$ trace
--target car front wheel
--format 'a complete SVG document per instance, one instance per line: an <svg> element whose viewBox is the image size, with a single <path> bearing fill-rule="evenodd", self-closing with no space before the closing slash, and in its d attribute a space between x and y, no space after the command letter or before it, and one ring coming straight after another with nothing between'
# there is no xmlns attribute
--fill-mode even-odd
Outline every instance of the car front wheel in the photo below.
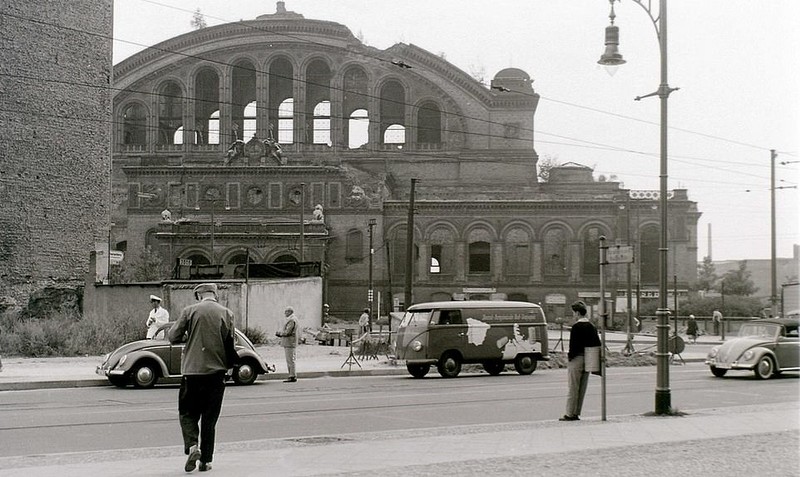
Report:
<svg viewBox="0 0 800 477"><path fill-rule="evenodd" d="M410 374L415 378L421 378L425 377L428 373L430 369L430 365L412 364L407 364L407 369Z"/></svg>
<svg viewBox="0 0 800 477"><path fill-rule="evenodd" d="M144 363L136 366L132 372L133 382L134 386L138 388L152 388L156 383L158 376L155 366L150 363Z"/></svg>
<svg viewBox="0 0 800 477"><path fill-rule="evenodd" d="M710 370L713 375L720 378L725 376L727 372L727 370L725 369L721 369L714 366L710 366Z"/></svg>
<svg viewBox="0 0 800 477"><path fill-rule="evenodd" d="M765 355L760 358L757 364L754 369L754 373L757 378L762 379L769 379L773 375L774 371L774 364L771 358Z"/></svg>

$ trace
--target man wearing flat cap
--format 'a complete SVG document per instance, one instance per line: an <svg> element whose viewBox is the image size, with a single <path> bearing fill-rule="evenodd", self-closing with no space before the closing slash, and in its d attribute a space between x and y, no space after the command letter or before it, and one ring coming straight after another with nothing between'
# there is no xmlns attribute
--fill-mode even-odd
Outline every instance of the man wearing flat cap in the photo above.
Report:
<svg viewBox="0 0 800 477"><path fill-rule="evenodd" d="M158 295L150 295L150 300L152 308L146 321L146 325L148 328L146 336L147 339L153 339L160 326L169 322L170 315L168 311L161 306L162 300Z"/></svg>
<svg viewBox="0 0 800 477"><path fill-rule="evenodd" d="M179 417L184 443L184 451L188 455L184 471L189 472L194 470L199 460L199 471L210 471L213 458L215 439L215 427L221 411L224 392L224 383L227 370L234 366L237 358L234 346L234 316L232 311L217 302L217 284L205 283L194 287L194 294L198 303L188 306L182 310L180 317L170 329L169 340L173 343L185 342L181 365L182 377L178 401Z"/></svg>

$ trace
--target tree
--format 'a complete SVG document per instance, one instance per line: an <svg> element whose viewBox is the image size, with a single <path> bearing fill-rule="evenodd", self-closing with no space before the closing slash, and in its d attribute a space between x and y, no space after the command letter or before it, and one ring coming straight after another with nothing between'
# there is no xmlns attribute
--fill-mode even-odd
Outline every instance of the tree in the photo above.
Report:
<svg viewBox="0 0 800 477"><path fill-rule="evenodd" d="M148 246L144 251L137 256L131 256L129 253L120 265L112 265L110 282L114 284L136 282L159 281L169 276L169 271L164 263L162 257Z"/></svg>
<svg viewBox="0 0 800 477"><path fill-rule="evenodd" d="M710 256L705 256L703 260L702 264L698 265L698 272L697 289L707 292L714 289L719 277L715 272L715 267Z"/></svg>
<svg viewBox="0 0 800 477"><path fill-rule="evenodd" d="M549 182L550 170L561 165L556 156L544 155L538 162L539 171L538 174L539 182Z"/></svg>
<svg viewBox="0 0 800 477"><path fill-rule="evenodd" d="M207 24L204 16L201 12L200 8L197 8L194 13L191 22L191 27L197 30L207 27Z"/></svg>
<svg viewBox="0 0 800 477"><path fill-rule="evenodd" d="M746 260L739 261L738 269L726 272L721 281L722 289L726 295L749 296L753 294L758 290L751 278L751 272L747 268Z"/></svg>

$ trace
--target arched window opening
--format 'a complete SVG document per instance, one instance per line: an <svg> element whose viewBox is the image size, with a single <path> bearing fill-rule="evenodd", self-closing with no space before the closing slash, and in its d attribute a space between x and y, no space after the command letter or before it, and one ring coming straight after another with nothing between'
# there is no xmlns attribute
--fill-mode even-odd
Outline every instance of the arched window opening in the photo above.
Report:
<svg viewBox="0 0 800 477"><path fill-rule="evenodd" d="M315 107L313 113L313 144L323 144L332 145L331 141L330 118L330 101L325 101L318 103Z"/></svg>
<svg viewBox="0 0 800 477"><path fill-rule="evenodd" d="M391 128L395 131L400 131L402 128L402 139L405 140L405 90L401 84L395 81L390 81L382 86L380 93L380 115L381 137L384 142L389 138L395 141L399 140L400 136L397 132L387 136L387 130ZM393 142L390 144L397 144L397 142Z"/></svg>
<svg viewBox="0 0 800 477"><path fill-rule="evenodd" d="M210 265L211 263L208 257L203 254L196 253L187 257L190 262L191 262L192 266L197 266Z"/></svg>
<svg viewBox="0 0 800 477"><path fill-rule="evenodd" d="M474 242L469 244L469 273L473 274L476 273L489 273L491 270L491 263L490 244L487 242Z"/></svg>
<svg viewBox="0 0 800 477"><path fill-rule="evenodd" d="M429 273L434 274L446 275L454 273L454 254L455 256L454 245L455 241L452 231L444 227L439 227L432 232L429 239L430 247L430 256Z"/></svg>
<svg viewBox="0 0 800 477"><path fill-rule="evenodd" d="M505 266L506 274L511 275L530 275L531 254L530 245L530 236L526 230L519 228L513 228L506 234L505 247L504 246L506 257Z"/></svg>
<svg viewBox="0 0 800 477"><path fill-rule="evenodd" d="M405 127L399 124L393 124L388 127L385 131L383 140L384 144L405 144Z"/></svg>
<svg viewBox="0 0 800 477"><path fill-rule="evenodd" d="M443 245L431 245L430 250L430 260L429 273L433 274L437 274L441 273L442 246Z"/></svg>
<svg viewBox="0 0 800 477"><path fill-rule="evenodd" d="M219 110L212 112L208 120L207 131L208 129L208 144L217 145L220 143L220 136L219 132L220 122L220 114Z"/></svg>
<svg viewBox="0 0 800 477"><path fill-rule="evenodd" d="M552 228L547 231L544 236L544 271L546 275L550 275L559 276L567 274L567 266L566 255L567 249L566 234L564 229L560 228Z"/></svg>
<svg viewBox="0 0 800 477"><path fill-rule="evenodd" d="M179 145L183 145L184 131L183 125L174 132L172 144Z"/></svg>
<svg viewBox="0 0 800 477"><path fill-rule="evenodd" d="M417 116L417 143L425 143L432 144L441 142L441 126L442 120L439 106L431 102L427 102L420 106Z"/></svg>
<svg viewBox="0 0 800 477"><path fill-rule="evenodd" d="M146 145L146 126L147 116L145 108L141 104L134 103L126 107L123 112L123 144L130 145Z"/></svg>
<svg viewBox="0 0 800 477"><path fill-rule="evenodd" d="M256 127L257 122L256 118L257 110L257 105L256 101L252 101L244 108L243 119L243 133L242 137L245 142L249 141L252 137L256 135Z"/></svg>
<svg viewBox="0 0 800 477"><path fill-rule="evenodd" d="M369 117L368 111L365 109L357 109L352 113L348 122L348 147L351 149L356 149L368 143Z"/></svg>
<svg viewBox="0 0 800 477"><path fill-rule="evenodd" d="M183 125L183 100L181 88L174 82L170 81L165 84L159 91L158 128L158 144L166 145L175 144L182 144L182 134L180 143L175 143L176 133Z"/></svg>
<svg viewBox="0 0 800 477"><path fill-rule="evenodd" d="M271 262L276 264L281 263L297 263L298 261L296 257L290 254L284 254L275 258L275 259Z"/></svg>
<svg viewBox="0 0 800 477"><path fill-rule="evenodd" d="M293 116L294 107L293 98L288 98L279 105L278 112L278 142L281 144L292 144L294 141L294 114Z"/></svg>
<svg viewBox="0 0 800 477"><path fill-rule="evenodd" d="M583 274L588 275L599 275L600 271L599 263L600 259L600 253L599 248L600 244L599 239L601 235L600 227L592 226L585 231L583 238Z"/></svg>
<svg viewBox="0 0 800 477"><path fill-rule="evenodd" d="M194 144L218 144L218 119L216 124L217 129L216 134L217 142L211 142L211 123L210 119L215 111L218 113L219 109L219 79L217 73L213 70L209 68L205 68L198 73L195 79L195 90L194 97L195 119Z"/></svg>

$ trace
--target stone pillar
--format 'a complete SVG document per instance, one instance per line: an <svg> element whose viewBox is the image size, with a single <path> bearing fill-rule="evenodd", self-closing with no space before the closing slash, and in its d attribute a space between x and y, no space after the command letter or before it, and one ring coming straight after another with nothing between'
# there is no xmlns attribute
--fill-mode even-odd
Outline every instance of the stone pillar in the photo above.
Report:
<svg viewBox="0 0 800 477"><path fill-rule="evenodd" d="M501 281L504 275L504 262L503 260L504 244L499 242L495 243L490 243L491 272L492 279L495 283Z"/></svg>
<svg viewBox="0 0 800 477"><path fill-rule="evenodd" d="M543 254L543 244L540 242L533 242L532 257L533 261L531 273L531 280L535 283L543 283L543 260L542 262Z"/></svg>
<svg viewBox="0 0 800 477"><path fill-rule="evenodd" d="M466 272L465 249L465 242L460 241L455 243L454 255L455 269L455 282L466 282Z"/></svg>
<svg viewBox="0 0 800 477"><path fill-rule="evenodd" d="M428 273L429 273L430 255L429 257L430 249L429 244L423 243L418 243L419 256L417 274L417 280L420 282L427 282L429 278Z"/></svg>

